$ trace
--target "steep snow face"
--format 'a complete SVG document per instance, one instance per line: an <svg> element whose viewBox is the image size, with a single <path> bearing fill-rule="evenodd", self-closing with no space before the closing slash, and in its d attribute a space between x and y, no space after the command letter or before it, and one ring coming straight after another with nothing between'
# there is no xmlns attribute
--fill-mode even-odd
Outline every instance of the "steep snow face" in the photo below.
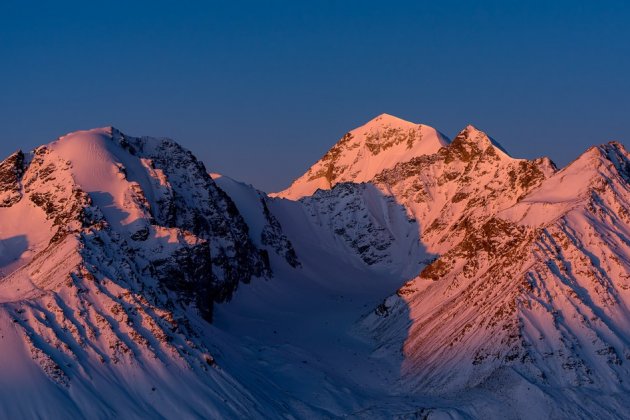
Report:
<svg viewBox="0 0 630 420"><path fill-rule="evenodd" d="M135 166L124 165L118 156L129 155L112 140L112 130L108 128L102 128L86 131L79 131L62 137L50 145L50 151L59 158L69 163L72 176L79 187L89 195L94 205L98 207L112 228L119 230L134 230L136 224L148 216L148 208L143 208L137 197L134 201L132 185L125 173L126 171L141 172L141 164L139 160L134 161ZM129 165L131 159L125 159ZM138 190L139 185L134 189Z"/></svg>
<svg viewBox="0 0 630 420"><path fill-rule="evenodd" d="M549 416L561 412L579 414L584 410L594 416L619 416L627 402L623 397L628 391L627 381L630 371L625 361L630 357L627 331L630 324L629 306L630 240L630 155L619 143L613 143L591 149L563 170L545 180L510 207L467 225L464 239L442 255L363 321L363 327L392 349L403 347L405 382L424 393L446 394L470 389L489 390L498 396L504 386L533 388L546 403ZM531 391L512 397L516 405L535 398Z"/></svg>
<svg viewBox="0 0 630 420"><path fill-rule="evenodd" d="M382 114L364 125L349 132L301 177L294 181L289 188L281 192L269 195L294 200L311 195L318 189L329 189L340 182L353 182L358 183L370 181L376 175L385 169L391 168L398 163L406 161L416 157L435 153L442 147L448 144L448 139L436 130L428 126L405 121L387 114Z"/></svg>
<svg viewBox="0 0 630 420"><path fill-rule="evenodd" d="M310 238L332 249L338 249L339 255L360 259L362 263L373 267L374 270L385 270L396 276L403 274L410 276L414 276L431 257L420 244L417 222L409 218L404 208L392 197L383 195L379 189L370 184L339 183L330 190L319 190L312 196L303 198L299 203L307 219L312 231Z"/></svg>

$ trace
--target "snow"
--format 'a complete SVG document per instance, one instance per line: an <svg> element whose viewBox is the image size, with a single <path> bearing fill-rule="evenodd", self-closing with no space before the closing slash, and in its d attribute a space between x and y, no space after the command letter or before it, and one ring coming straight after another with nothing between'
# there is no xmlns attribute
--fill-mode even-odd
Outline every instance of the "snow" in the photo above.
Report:
<svg viewBox="0 0 630 420"><path fill-rule="evenodd" d="M482 131L477 128L474 125L468 124L462 132L469 138L474 139L479 145L487 147L488 143L495 147L498 151L500 156L504 158L511 158L511 157L505 148L497 141Z"/></svg>
<svg viewBox="0 0 630 420"><path fill-rule="evenodd" d="M122 149L111 140L112 128L100 128L86 131L78 131L62 137L51 144L51 148L57 155L71 163L72 167L72 173L79 187L88 193L93 201L101 210L105 216L116 229L122 229L145 216L144 212L137 206L133 205L131 194L130 182L125 178L133 178L133 174L144 173L137 161L120 158L127 155ZM148 188L149 182L145 181L143 191L151 193L152 189Z"/></svg>
<svg viewBox="0 0 630 420"><path fill-rule="evenodd" d="M17 418L40 417L45 413L51 417L76 417L80 415L73 402L63 391L52 384L41 369L32 362L29 351L8 313L0 309L0 346L2 350L2 357L0 357L0 388L2 392L2 397L0 405L0 418ZM24 400L27 395L28 404L18 403Z"/></svg>
<svg viewBox="0 0 630 420"><path fill-rule="evenodd" d="M300 401L312 411L325 416L368 412L376 401L383 401L391 398L394 402L406 398L395 393L400 360L394 358L388 361L372 357L372 343L357 333L356 322L403 283L405 276L399 269L396 275L384 266L369 267L347 249L346 243L335 241L333 231L325 234L329 221L310 219L308 204L283 200L270 202L270 209L282 222L283 230L293 243L304 269L294 270L276 257L272 258L274 280L243 285L231 302L217 306L214 325L228 337L231 345L223 350L228 369L243 383L250 383L253 389L268 389L267 381L278 387L268 398L280 392L285 400ZM218 182L236 201L240 209L248 203L242 198L248 187L222 177ZM380 204L372 197L367 200L377 215L384 216ZM241 366L255 366L255 375ZM244 214L249 224L248 210Z"/></svg>
<svg viewBox="0 0 630 420"><path fill-rule="evenodd" d="M44 249L53 235L52 222L46 219L46 215L44 211L26 199L10 207L0 207L0 277L8 274L31 261L33 257Z"/></svg>
<svg viewBox="0 0 630 420"><path fill-rule="evenodd" d="M596 147L592 147L556 174L543 182L540 187L530 193L514 206L500 213L501 217L526 225L535 226L546 225L556 220L572 209L582 204L589 196L594 182L602 171L607 172L602 159L602 152Z"/></svg>

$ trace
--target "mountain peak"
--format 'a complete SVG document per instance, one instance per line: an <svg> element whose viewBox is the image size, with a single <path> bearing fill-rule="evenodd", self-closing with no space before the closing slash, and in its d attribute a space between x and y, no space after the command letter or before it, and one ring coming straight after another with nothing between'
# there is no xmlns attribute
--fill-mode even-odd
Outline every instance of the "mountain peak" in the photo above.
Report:
<svg viewBox="0 0 630 420"><path fill-rule="evenodd" d="M398 125L415 126L420 125L395 116L387 113L383 113L367 122L364 126L383 125Z"/></svg>
<svg viewBox="0 0 630 420"><path fill-rule="evenodd" d="M97 127L89 129L83 130L79 130L70 132L60 137L59 136L59 140L67 138L79 139L85 136L98 135L102 135L111 136L114 132L118 132L118 130L112 126L104 126L102 127Z"/></svg>
<svg viewBox="0 0 630 420"><path fill-rule="evenodd" d="M453 140L453 145L465 145L470 146L474 149L478 149L480 151L485 151L488 147L492 146L500 152L507 157L511 157L503 146L483 131L470 124L463 128Z"/></svg>
<svg viewBox="0 0 630 420"><path fill-rule="evenodd" d="M629 153L621 143L616 141L612 141L610 142L590 147L574 160L561 170L564 172L578 167L595 169L599 167L603 164L612 164L619 168L622 163L628 160Z"/></svg>
<svg viewBox="0 0 630 420"><path fill-rule="evenodd" d="M536 189L523 198L519 204L504 215L511 220L530 225L544 225L555 221L577 205L591 199L594 193L600 198L606 196L606 188L626 190L630 179L630 155L623 145L617 142L611 142L606 144L590 147L576 159L547 179ZM619 195L617 191L610 196Z"/></svg>
<svg viewBox="0 0 630 420"><path fill-rule="evenodd" d="M620 142L612 141L607 143L591 147L575 160L568 165L562 171L570 171L575 170L583 172L587 169L594 170L598 173L602 172L602 168L608 168L610 174L617 173L625 179L630 179L630 154Z"/></svg>
<svg viewBox="0 0 630 420"><path fill-rule="evenodd" d="M385 169L393 168L397 163L408 161L415 157L435 153L450 142L445 136L429 126L406 121L388 114L381 114L363 125L347 133L317 162L301 177L294 181L288 189L271 195L291 199L296 199L313 194L317 189L329 189L341 182L368 182Z"/></svg>
<svg viewBox="0 0 630 420"><path fill-rule="evenodd" d="M462 131L470 133L482 132L481 130L477 129L474 125L470 124L468 124Z"/></svg>

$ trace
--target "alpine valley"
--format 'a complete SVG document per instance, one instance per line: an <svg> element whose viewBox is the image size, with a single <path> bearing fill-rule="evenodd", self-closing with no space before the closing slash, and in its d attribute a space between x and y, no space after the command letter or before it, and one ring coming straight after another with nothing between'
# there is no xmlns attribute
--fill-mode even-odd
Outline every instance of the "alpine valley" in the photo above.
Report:
<svg viewBox="0 0 630 420"><path fill-rule="evenodd" d="M561 170L548 159L516 159L486 133L468 125L452 141L435 129L383 114L344 135L325 155L285 190L270 195L223 175L210 173L192 153L168 139L129 136L112 127L75 132L28 152L17 151L0 163L0 418L72 418L426 418L430 419L625 418L630 410L630 153L617 141L590 148Z"/></svg>

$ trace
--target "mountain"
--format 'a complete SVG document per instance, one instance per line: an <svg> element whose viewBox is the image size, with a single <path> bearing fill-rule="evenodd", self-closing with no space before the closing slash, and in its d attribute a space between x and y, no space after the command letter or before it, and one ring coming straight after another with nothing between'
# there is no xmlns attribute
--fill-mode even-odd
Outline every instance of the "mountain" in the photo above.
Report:
<svg viewBox="0 0 630 420"><path fill-rule="evenodd" d="M513 158L497 141L473 126L467 126L451 141L433 129L384 114L345 135L329 152L285 191L269 195L225 175L211 174L191 153L169 139L128 136L112 127L72 133L29 153L18 151L0 163L0 404L0 417L258 418L623 418L628 408L630 297L630 156L622 144L613 142L592 148L562 170L546 158L530 160Z"/></svg>
<svg viewBox="0 0 630 420"><path fill-rule="evenodd" d="M500 145L472 126L468 126L457 135L450 144L431 155L418 157L384 170L371 181L386 194L396 198L420 224L422 241L430 251L441 254L463 239L466 233L466 227L479 219L513 205L556 171L555 165L547 158L533 160L515 159L506 154Z"/></svg>
<svg viewBox="0 0 630 420"><path fill-rule="evenodd" d="M327 253L333 252L336 258L353 265L366 266L373 270L410 275L417 272L431 257L421 245L418 239L418 225L393 197L384 196L379 189L370 184L345 182L337 184L332 190L319 190L312 195L298 201L278 199L270 197L250 186L222 175L212 174L215 181L234 201L250 227L253 242L259 247L285 256L286 261L295 268L301 267L300 258L295 252L292 242L301 242L305 236L309 242ZM310 255L321 253L311 248L303 253ZM291 240L286 237L285 232L290 232ZM270 232L283 232L279 234Z"/></svg>
<svg viewBox="0 0 630 420"><path fill-rule="evenodd" d="M627 279L630 272L628 207L628 153L619 142L592 148L560 172L548 158L529 160L512 158L494 139L470 125L437 152L399 160L379 168L367 183L406 209L409 219L418 223L420 247L433 259L394 294L387 298L359 323L359 331L375 341L374 359L400 360L399 392L459 400L468 394L468 408L456 402L432 410L433 414L441 410L453 415L452 409L477 416L496 416L507 407L518 416L533 411L544 417L619 416L628 406L624 379L629 376L624 364L628 351ZM496 400L503 409L478 406L489 400ZM302 176L283 194L290 199L295 186L303 182ZM366 182L362 176L348 181ZM342 152L336 159L347 160ZM339 150L342 142L330 150ZM300 198L303 204L312 198Z"/></svg>
<svg viewBox="0 0 630 420"><path fill-rule="evenodd" d="M501 396L524 413L534 403L540 415L555 417L605 416L618 417L627 407L627 385L628 335L630 295L626 292L630 263L628 206L630 202L630 156L620 143L610 143L589 150L563 170L556 172L544 161L510 163L505 170L500 160L493 158L492 170L479 172L481 159L473 164L478 173L492 173L495 181L491 184L478 175L474 184L483 186L469 193L471 186L458 182L453 197L465 196L460 211L453 211L453 199L439 210L440 218L433 218L422 204L426 189L407 199L408 206L429 224L423 238L431 249L440 250L439 257L364 320L363 327L393 352L403 348L403 382L423 394L447 395L472 390ZM407 187L387 183L401 168L379 174L379 181L397 191L411 191ZM428 168L424 166L418 170L425 174ZM506 385L513 394L506 394Z"/></svg>
<svg viewBox="0 0 630 420"><path fill-rule="evenodd" d="M381 114L364 125L347 133L317 162L302 176L295 180L287 190L269 196L296 199L311 195L318 189L329 189L340 182L367 182L383 170L393 167L396 163L408 160L415 157L432 154L448 143L448 139L436 130L428 126L409 122L387 114Z"/></svg>
<svg viewBox="0 0 630 420"><path fill-rule="evenodd" d="M203 165L188 151L166 139L128 137L112 127L73 133L29 153L17 152L1 163L0 249L1 253L0 310L1 348L3 353L0 408L3 417L43 416L58 417L112 417L122 408L132 416L194 414L198 408L177 406L174 402L183 397L205 399L208 413L234 415L245 412L240 406L221 407L221 402L235 391L244 405L252 405L245 389L240 389L228 375L212 367L215 363L206 343L200 337L212 315L213 303L228 300L240 283L271 276L266 255L249 241L248 228L231 199L211 180ZM30 389L28 403L21 394Z"/></svg>

